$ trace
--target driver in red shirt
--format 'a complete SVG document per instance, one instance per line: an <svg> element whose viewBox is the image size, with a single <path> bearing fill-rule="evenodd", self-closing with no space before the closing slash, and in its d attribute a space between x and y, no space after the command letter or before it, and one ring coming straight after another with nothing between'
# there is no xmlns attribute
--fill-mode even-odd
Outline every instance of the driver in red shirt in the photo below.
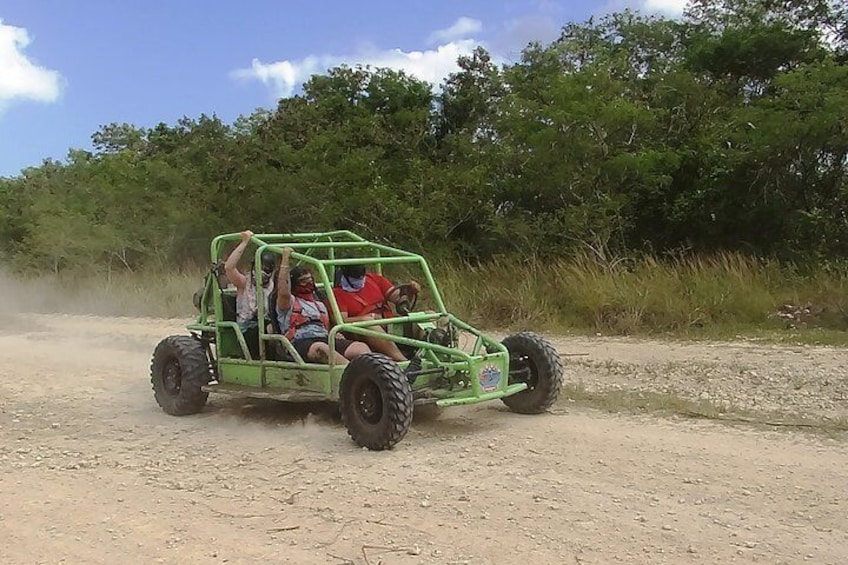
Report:
<svg viewBox="0 0 848 565"><path fill-rule="evenodd" d="M401 290L388 279L376 273L367 273L364 265L343 265L341 269L341 283L332 289L344 322L350 322L381 319L394 316L390 304L396 304L401 296ZM386 355L399 362L408 360L394 342L380 338L362 337L372 350ZM415 295L420 291L420 285L414 282L409 285ZM381 326L373 326L368 329L378 331L384 331Z"/></svg>

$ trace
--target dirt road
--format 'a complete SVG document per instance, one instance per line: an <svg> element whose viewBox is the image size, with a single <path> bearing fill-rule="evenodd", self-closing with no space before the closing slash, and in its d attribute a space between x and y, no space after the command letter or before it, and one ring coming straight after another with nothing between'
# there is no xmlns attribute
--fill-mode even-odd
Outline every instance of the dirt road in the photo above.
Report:
<svg viewBox="0 0 848 565"><path fill-rule="evenodd" d="M50 315L0 315L0 563L218 563L375 564L792 563L848 563L848 452L843 436L655 416L617 416L562 399L551 414L529 417L507 413L499 402L444 411L437 417L418 417L406 439L392 452L372 453L355 448L330 410L212 398L203 414L181 418L168 417L154 403L148 381L148 359L159 338L182 331L183 321ZM848 353L838 349L727 344L678 344L601 338L556 340L567 361L567 378L592 390L654 391L775 414L806 414L835 421L846 416Z"/></svg>

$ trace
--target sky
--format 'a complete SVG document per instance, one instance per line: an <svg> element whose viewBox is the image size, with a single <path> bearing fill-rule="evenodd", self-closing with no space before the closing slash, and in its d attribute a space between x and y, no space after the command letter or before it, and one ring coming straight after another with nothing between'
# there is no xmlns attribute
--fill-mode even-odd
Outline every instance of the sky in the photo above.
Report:
<svg viewBox="0 0 848 565"><path fill-rule="evenodd" d="M16 177L24 167L38 166L47 158L64 160L71 148L91 149L91 134L108 123L127 123L149 128L161 122L172 124L184 116L216 115L228 123L259 108L273 108L279 98L294 95L309 77L343 63L402 69L437 86L456 66L456 58L482 44L499 62L519 61L521 50L531 41L549 42L557 37L563 25L627 7L674 17L681 14L686 0L397 0L287 2L282 0L148 0L142 3L113 0L0 0L0 177Z"/></svg>

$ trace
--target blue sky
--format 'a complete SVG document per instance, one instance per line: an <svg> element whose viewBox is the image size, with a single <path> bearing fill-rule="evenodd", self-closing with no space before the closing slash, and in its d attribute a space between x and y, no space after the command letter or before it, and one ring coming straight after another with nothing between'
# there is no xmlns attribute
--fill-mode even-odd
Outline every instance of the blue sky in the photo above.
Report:
<svg viewBox="0 0 848 565"><path fill-rule="evenodd" d="M90 148L90 136L103 124L125 122L144 127L174 122L181 117L215 113L227 123L260 107L274 107L277 98L293 94L310 75L341 63L399 67L435 84L454 69L455 58L481 44L502 61L515 61L527 42L554 40L563 24L625 7L678 15L686 0L427 0L347 2L341 1L286 2L281 0L150 0L143 2L107 0L0 0L0 176L16 176L22 168L40 164L44 158L64 159L70 148Z"/></svg>

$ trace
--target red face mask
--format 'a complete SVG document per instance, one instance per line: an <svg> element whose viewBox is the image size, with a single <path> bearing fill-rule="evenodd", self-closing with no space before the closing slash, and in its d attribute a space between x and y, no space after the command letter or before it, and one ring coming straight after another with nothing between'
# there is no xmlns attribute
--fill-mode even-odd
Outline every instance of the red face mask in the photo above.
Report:
<svg viewBox="0 0 848 565"><path fill-rule="evenodd" d="M295 291L299 294L310 294L314 293L315 289L315 284L310 282L305 284L298 285Z"/></svg>
<svg viewBox="0 0 848 565"><path fill-rule="evenodd" d="M304 296L310 296L315 293L315 288L314 281L310 278L308 281L300 283L293 289L293 293L297 295Z"/></svg>

